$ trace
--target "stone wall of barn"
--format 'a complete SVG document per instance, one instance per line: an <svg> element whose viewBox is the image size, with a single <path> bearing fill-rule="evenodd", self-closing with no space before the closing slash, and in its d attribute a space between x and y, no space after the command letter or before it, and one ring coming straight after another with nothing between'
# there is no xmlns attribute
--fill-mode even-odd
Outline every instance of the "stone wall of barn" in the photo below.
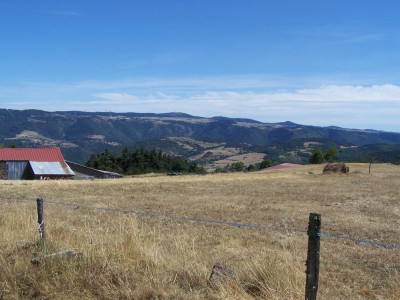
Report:
<svg viewBox="0 0 400 300"><path fill-rule="evenodd" d="M8 179L8 167L6 162L0 162L0 179Z"/></svg>

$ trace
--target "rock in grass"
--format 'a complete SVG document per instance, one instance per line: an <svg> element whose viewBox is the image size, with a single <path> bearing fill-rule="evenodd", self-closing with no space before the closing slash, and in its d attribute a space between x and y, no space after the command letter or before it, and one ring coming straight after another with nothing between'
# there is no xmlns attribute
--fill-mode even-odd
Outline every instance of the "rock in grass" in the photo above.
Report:
<svg viewBox="0 0 400 300"><path fill-rule="evenodd" d="M31 261L32 264L39 264L43 261L51 260L55 258L70 257L79 257L83 254L73 249L67 249L60 252L46 255L40 255L34 254L34 258Z"/></svg>
<svg viewBox="0 0 400 300"><path fill-rule="evenodd" d="M211 274L208 280L208 285L214 288L216 287L217 283L222 282L223 282L229 279L233 280L236 279L236 275L233 271L233 270L228 267L222 265L222 264L218 262L213 266Z"/></svg>

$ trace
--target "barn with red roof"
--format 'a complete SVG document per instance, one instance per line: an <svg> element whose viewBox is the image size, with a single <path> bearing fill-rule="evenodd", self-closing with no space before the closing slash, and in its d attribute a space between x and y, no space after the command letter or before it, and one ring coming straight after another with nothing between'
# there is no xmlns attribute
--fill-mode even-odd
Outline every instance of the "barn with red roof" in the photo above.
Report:
<svg viewBox="0 0 400 300"><path fill-rule="evenodd" d="M9 179L13 180L28 179L61 179L70 178L75 175L71 168L67 165L59 147L51 147L49 148L4 148L0 149L0 179Z"/></svg>

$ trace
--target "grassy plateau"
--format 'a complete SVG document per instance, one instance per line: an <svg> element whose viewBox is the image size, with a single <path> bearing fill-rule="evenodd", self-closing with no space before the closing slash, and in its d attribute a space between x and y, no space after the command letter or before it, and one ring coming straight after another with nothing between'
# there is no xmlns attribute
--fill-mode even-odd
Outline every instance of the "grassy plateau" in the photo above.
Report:
<svg viewBox="0 0 400 300"><path fill-rule="evenodd" d="M307 234L303 232L239 227L192 221L181 218L162 218L163 215L306 230L310 212L322 214L322 232L393 245L400 246L400 166L381 164L372 165L370 175L367 164L350 164L350 175L322 175L323 165L303 166L284 170L192 176L145 176L111 180L77 181L0 181L0 299L274 299L304 299L305 281L305 262L307 254ZM400 299L400 250L323 236L321 240L321 251L318 299ZM213 285L207 284L212 268L216 261L228 267L235 273L234 277ZM47 239L43 246L38 244L36 197L43 197ZM35 265L30 262L34 256L58 252L67 249L74 249L81 254L77 257L54 258ZM107 208L146 213L141 215L108 211L93 208Z"/></svg>

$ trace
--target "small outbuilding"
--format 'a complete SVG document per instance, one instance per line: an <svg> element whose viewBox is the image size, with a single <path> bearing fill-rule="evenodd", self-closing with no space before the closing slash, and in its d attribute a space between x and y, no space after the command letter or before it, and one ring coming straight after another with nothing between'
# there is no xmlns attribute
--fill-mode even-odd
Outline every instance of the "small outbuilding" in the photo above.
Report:
<svg viewBox="0 0 400 300"><path fill-rule="evenodd" d="M42 179L40 180L49 179L63 179L72 178L75 174L65 161L59 147L50 147L48 148L4 148L0 149L0 179L23 180Z"/></svg>
<svg viewBox="0 0 400 300"><path fill-rule="evenodd" d="M123 175L118 173L108 171L100 170L92 168L79 164L69 161L67 161L67 163L72 170L74 171L76 179L94 179L92 178L101 179L108 179L123 178Z"/></svg>

